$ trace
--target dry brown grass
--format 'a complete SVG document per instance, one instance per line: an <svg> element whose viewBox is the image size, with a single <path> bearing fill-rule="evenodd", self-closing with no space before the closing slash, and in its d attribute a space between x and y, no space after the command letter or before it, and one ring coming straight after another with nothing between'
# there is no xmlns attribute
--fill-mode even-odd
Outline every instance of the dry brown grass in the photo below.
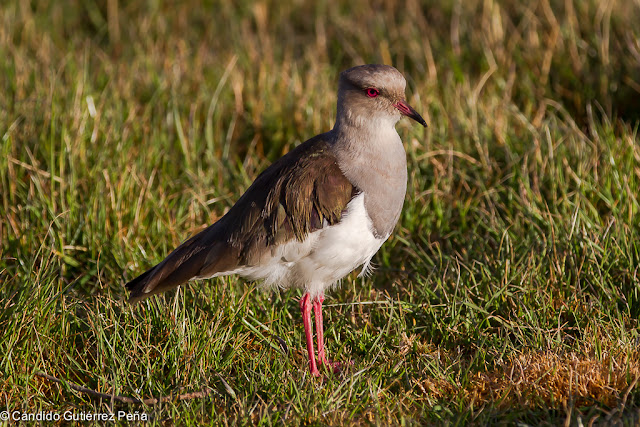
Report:
<svg viewBox="0 0 640 427"><path fill-rule="evenodd" d="M617 357L609 356L601 358L574 351L561 353L549 351L530 351L510 358L493 370L473 374L468 386L462 391L473 406L485 405L491 402L497 402L500 408L516 407L532 407L546 406L551 407L588 406L597 401L611 407L619 405L624 406L629 393L635 388L640 377L639 353Z"/></svg>

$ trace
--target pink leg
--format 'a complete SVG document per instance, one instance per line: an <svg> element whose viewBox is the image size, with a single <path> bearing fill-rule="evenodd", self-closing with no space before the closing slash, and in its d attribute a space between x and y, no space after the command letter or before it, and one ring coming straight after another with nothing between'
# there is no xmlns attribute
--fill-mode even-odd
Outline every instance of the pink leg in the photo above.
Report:
<svg viewBox="0 0 640 427"><path fill-rule="evenodd" d="M309 294L305 294L300 301L300 307L302 315L304 325L307 349L309 360L311 374L316 377L320 375L317 367L315 358L312 334L311 315L311 304L309 300Z"/></svg>
<svg viewBox="0 0 640 427"><path fill-rule="evenodd" d="M340 369L340 362L331 362L326 356L324 345L323 331L323 327L322 304L324 300L324 296L320 295L313 300L313 304L317 337L318 345L318 359L320 363L328 367L333 368L334 373L338 373Z"/></svg>
<svg viewBox="0 0 640 427"><path fill-rule="evenodd" d="M329 366L330 362L326 358L324 346L323 327L322 304L324 300L324 296L321 295L316 297L313 301L313 305L317 338L318 346L318 359L319 363Z"/></svg>

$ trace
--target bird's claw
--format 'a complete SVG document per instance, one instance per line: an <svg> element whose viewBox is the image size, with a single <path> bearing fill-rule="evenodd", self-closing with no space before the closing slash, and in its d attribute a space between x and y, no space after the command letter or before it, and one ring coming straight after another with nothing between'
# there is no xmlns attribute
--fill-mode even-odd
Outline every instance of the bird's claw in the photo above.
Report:
<svg viewBox="0 0 640 427"><path fill-rule="evenodd" d="M344 362L332 361L326 358L320 360L318 361L326 367L329 368L333 371L334 374L338 374L345 370L346 367L351 366L353 365L353 361L349 360Z"/></svg>

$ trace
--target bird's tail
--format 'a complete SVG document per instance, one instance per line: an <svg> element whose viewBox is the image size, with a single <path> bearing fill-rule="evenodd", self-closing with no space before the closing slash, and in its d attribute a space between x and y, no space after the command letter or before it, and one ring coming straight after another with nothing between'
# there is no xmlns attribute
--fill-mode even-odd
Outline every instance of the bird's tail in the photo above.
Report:
<svg viewBox="0 0 640 427"><path fill-rule="evenodd" d="M238 262L237 255L233 257L235 250L225 242L220 240L215 227L211 226L185 242L168 255L164 260L141 275L132 280L125 285L130 292L129 303L136 303L153 295L173 289L195 278L204 278L222 274L227 271L232 271Z"/></svg>
<svg viewBox="0 0 640 427"><path fill-rule="evenodd" d="M140 275L126 284L126 288L130 291L129 302L133 304L148 297L152 295L151 293L145 293L145 288L149 280L152 276L157 266L155 266L144 273Z"/></svg>

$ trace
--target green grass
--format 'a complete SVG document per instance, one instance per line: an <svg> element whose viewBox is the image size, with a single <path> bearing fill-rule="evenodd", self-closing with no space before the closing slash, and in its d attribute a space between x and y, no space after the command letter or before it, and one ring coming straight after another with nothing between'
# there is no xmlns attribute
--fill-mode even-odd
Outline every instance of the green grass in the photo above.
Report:
<svg viewBox="0 0 640 427"><path fill-rule="evenodd" d="M631 1L544 1L528 6L514 0L431 3L353 0L330 8L329 3L271 2L121 2L106 0L9 2L0 6L0 301L0 408L25 412L146 412L156 424L437 424L637 424L640 420L640 203L640 147L638 133L640 102L640 5ZM261 170L300 142L333 126L338 71L361 63L393 64L408 77L407 99L430 123L426 131L404 119L397 128L406 145L409 167L408 193L399 226L374 259L377 269L370 278L348 277L326 302L325 319L329 356L354 363L341 374L314 379L308 373L296 291L266 293L236 277L197 283L131 308L122 284L162 259L177 244L223 215ZM104 393L144 399L209 390L206 397L144 405L94 398L71 389L70 382ZM40 371L65 381L61 385L35 375Z"/></svg>

